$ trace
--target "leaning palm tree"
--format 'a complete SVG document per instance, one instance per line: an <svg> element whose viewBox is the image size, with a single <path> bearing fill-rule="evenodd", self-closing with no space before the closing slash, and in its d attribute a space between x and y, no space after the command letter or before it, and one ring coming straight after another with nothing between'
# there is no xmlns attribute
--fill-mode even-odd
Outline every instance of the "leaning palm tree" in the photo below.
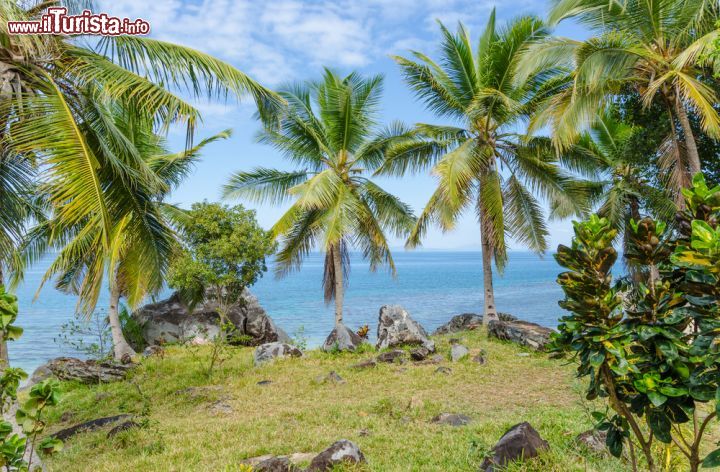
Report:
<svg viewBox="0 0 720 472"><path fill-rule="evenodd" d="M294 203L271 229L282 242L276 258L278 275L282 276L299 267L309 252L316 248L325 252L324 293L327 304L334 298L336 327L342 326L344 290L350 265L349 251L352 247L359 248L373 270L384 262L395 274L395 268L385 231L403 238L415 222L409 207L369 179L369 175L382 163L384 150L393 131L377 132L376 116L382 88L382 76L363 78L355 72L343 78L326 69L322 80L289 86L278 93L290 104L276 127L267 128L259 134L259 141L272 145L301 168L288 172L264 168L234 174L224 188L226 198L246 197L258 202L280 203L292 199Z"/></svg>
<svg viewBox="0 0 720 472"><path fill-rule="evenodd" d="M153 122L141 120L133 110L125 110L116 105L96 106L97 119L103 121L104 136L95 136L90 129L83 131L94 154L106 165L105 154L115 146L124 146L123 152L136 154L134 159L127 155L124 169L100 172L101 185L115 194L113 199L124 201L123 206L113 209L109 243L103 242L103 233L96 221L90 218L68 226L61 214L55 213L31 230L23 246L24 264L31 263L50 248L59 252L44 275L40 286L52 279L59 290L78 295L78 312L87 316L95 310L104 280L109 289L108 319L112 337L114 359L119 360L136 354L124 337L119 316L120 297L125 297L130 307L135 308L148 296L162 289L171 256L176 247L176 238L173 226L176 215L181 215L183 211L164 201L166 197L183 179L196 162L203 147L211 142L229 136L229 131L225 131L179 153L168 153L164 139L153 131ZM131 179L134 174L144 174L142 179ZM115 157L120 156L120 149L114 149Z"/></svg>
<svg viewBox="0 0 720 472"><path fill-rule="evenodd" d="M441 59L438 63L420 52L413 52L414 59L396 57L408 84L433 112L453 120L449 125L419 124L398 137L388 150L388 159L379 172L398 175L431 167L439 184L421 215L407 243L410 248L419 245L430 224L435 223L445 231L451 230L460 216L468 208L474 205L480 225L484 287L484 322L498 318L494 298L492 260L501 271L506 263L506 236L510 236L522 244L539 253L546 251L548 232L540 198L553 204L553 213L560 216L583 211L584 190L557 166L555 154L545 140L521 135L517 131L542 101L565 83L565 74L558 70L547 70L529 76L521 82L515 81L515 72L523 47L548 35L541 20L531 17L518 18L502 29L496 28L494 10L474 51L467 29L460 24L456 35L442 25Z"/></svg>
<svg viewBox="0 0 720 472"><path fill-rule="evenodd" d="M702 0L675 0L653 1L629 0L557 0L550 14L550 22L554 24L569 18L575 18L590 27L597 35L584 41L561 38L547 38L528 48L521 65L521 78L539 68L562 65L573 69L573 85L561 91L535 118L535 126L551 125L556 146L561 150L570 146L581 132L589 126L600 109L630 89L640 94L645 107L657 102L667 111L671 132L660 150L663 164L669 174L669 185L681 201L679 190L689 185L693 175L701 170L702 166L689 116L695 113L705 133L714 138L720 138L720 116L714 106L718 100L715 92L705 81L712 76L708 66L713 66L713 55L707 54L718 35L715 24L720 18L720 5Z"/></svg>

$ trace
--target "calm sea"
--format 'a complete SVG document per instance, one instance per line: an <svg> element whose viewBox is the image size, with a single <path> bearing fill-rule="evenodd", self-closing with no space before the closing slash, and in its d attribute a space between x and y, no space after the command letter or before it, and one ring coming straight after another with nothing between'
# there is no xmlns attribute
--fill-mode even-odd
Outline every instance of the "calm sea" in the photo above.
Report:
<svg viewBox="0 0 720 472"><path fill-rule="evenodd" d="M354 328L368 323L373 334L376 327L379 308L386 304L401 304L430 332L456 314L467 312L482 313L482 288L480 252L398 252L394 254L398 275L394 280L384 269L371 274L359 254L353 254L349 288L346 295L345 324ZM292 336L302 334L310 346L320 344L333 326L333 307L324 305L321 284L324 260L318 253L309 256L301 271L278 281L270 271L251 289L276 323ZM50 259L46 259L28 272L24 284L18 290L21 313L18 323L26 329L23 337L10 345L11 363L30 371L49 359L61 355L78 355L69 348L55 341L63 324L73 319L76 298L57 292L49 283L33 303L33 297ZM522 319L553 327L561 313L557 303L562 294L554 279L561 270L551 255L541 258L531 253L512 253L504 275L495 279L496 299L498 310L514 314ZM98 307L104 307L108 300L104 292Z"/></svg>

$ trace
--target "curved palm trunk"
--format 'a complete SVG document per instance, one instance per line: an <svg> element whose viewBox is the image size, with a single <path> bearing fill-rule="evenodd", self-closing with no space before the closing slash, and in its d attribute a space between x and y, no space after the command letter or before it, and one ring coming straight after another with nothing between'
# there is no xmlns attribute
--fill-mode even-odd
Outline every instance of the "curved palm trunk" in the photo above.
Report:
<svg viewBox="0 0 720 472"><path fill-rule="evenodd" d="M678 119L682 127L685 140L685 144L688 156L688 171L690 174L690 182L692 180L692 176L701 171L701 165L697 146L687 113L682 103L679 95L679 91L676 90L675 109Z"/></svg>
<svg viewBox="0 0 720 472"><path fill-rule="evenodd" d="M110 293L110 302L108 316L112 336L114 360L121 361L124 356L128 355L132 357L137 354L132 347L128 344L123 335L122 328L119 318L119 309L120 291L116 284L111 284Z"/></svg>
<svg viewBox="0 0 720 472"><path fill-rule="evenodd" d="M492 266L493 250L484 223L481 222L481 237L482 255L483 277L484 301L484 309L483 324L487 325L491 321L498 320L494 297L493 280Z"/></svg>
<svg viewBox="0 0 720 472"><path fill-rule="evenodd" d="M340 243L337 243L332 249L333 268L334 272L335 306L335 324L337 325L342 324L343 318L344 290L344 286L342 261L342 257L340 247Z"/></svg>

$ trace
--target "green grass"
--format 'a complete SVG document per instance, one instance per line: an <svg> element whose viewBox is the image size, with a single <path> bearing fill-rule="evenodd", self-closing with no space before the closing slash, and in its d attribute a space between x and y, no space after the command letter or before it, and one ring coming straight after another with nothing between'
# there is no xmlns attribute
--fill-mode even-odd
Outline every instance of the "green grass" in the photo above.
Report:
<svg viewBox="0 0 720 472"><path fill-rule="evenodd" d="M551 451L532 461L510 467L510 471L625 471L627 466L616 459L594 456L574 445L574 436L592 426L587 410L590 406L582 403L581 386L574 378L573 367L542 354L530 353L510 344L488 340L481 331L460 334L464 344L473 349L485 349L488 361L484 366L468 361L442 363L452 368L451 375L435 374L436 365L379 365L376 369L354 370L349 366L373 355L372 351L359 354L327 354L311 350L304 358L283 360L256 368L252 365L252 348L238 348L209 381L203 374L206 351L177 347L168 348L165 358L147 358L126 382L88 386L65 382L62 402L48 414L50 432L93 418L121 413L148 414L144 427L106 439L107 430L81 434L67 441L64 451L46 460L53 471L236 471L241 460L265 454L319 452L341 437L357 442L369 462L358 471L477 471L483 455L511 425L528 420L551 445ZM432 424L430 420L441 412L462 413L474 418L470 425L457 428ZM316 380L333 369L347 381L343 384L322 384ZM235 411L214 415L209 411L212 403L224 399ZM450 349L446 338L436 338L439 353L447 355ZM188 387L215 386L192 395L179 392ZM272 380L268 386L257 386L260 380Z"/></svg>

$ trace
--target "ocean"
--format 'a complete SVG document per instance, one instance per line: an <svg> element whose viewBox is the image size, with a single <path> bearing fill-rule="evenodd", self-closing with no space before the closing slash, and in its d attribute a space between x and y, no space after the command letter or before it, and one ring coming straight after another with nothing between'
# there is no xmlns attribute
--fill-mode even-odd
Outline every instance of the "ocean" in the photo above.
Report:
<svg viewBox="0 0 720 472"><path fill-rule="evenodd" d="M398 277L392 278L384 268L372 274L360 254L352 254L350 278L345 300L345 324L353 328L368 324L374 335L380 306L388 304L400 304L430 332L457 314L469 312L483 313L481 259L480 252L419 251L396 251L394 255ZM251 289L278 326L292 336L304 339L310 347L320 345L333 326L334 306L325 306L321 285L323 270L323 255L311 253L301 270L282 279L276 279L271 269ZM28 373L51 358L63 355L81 356L70 347L56 341L63 325L74 318L76 298L56 291L49 282L33 302L34 296L46 268L51 261L49 256L27 272L22 286L16 291L20 301L20 315L17 322L26 330L21 339L9 344L11 365L24 368ZM512 252L503 275L495 277L496 304L499 311L510 313L522 319L553 328L562 313L556 302L562 298L562 292L554 280L561 269L550 254L542 258L532 253ZM104 290L97 308L102 311L107 303L107 294Z"/></svg>

